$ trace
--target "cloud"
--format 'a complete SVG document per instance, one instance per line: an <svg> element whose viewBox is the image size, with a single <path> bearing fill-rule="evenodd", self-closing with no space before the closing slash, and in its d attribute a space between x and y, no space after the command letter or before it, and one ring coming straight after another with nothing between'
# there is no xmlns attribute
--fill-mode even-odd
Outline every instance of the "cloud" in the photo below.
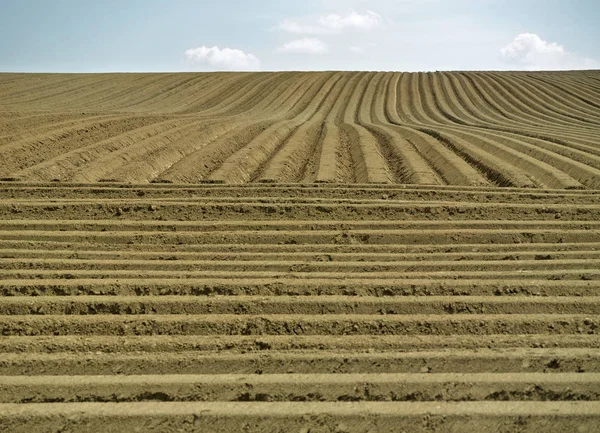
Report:
<svg viewBox="0 0 600 433"><path fill-rule="evenodd" d="M340 33L348 30L369 31L380 25L383 21L382 16L372 11L368 11L364 14L353 12L348 15L344 16L336 14L330 14L325 16L321 16L316 24L305 24L289 20L282 21L276 28L282 31L298 34L323 34Z"/></svg>
<svg viewBox="0 0 600 433"><path fill-rule="evenodd" d="M353 12L346 16L341 16L336 14L332 14L319 18L319 24L324 28L338 31L342 31L346 29L365 30L370 30L378 26L382 22L382 17L378 14L372 11L368 11L363 15Z"/></svg>
<svg viewBox="0 0 600 433"><path fill-rule="evenodd" d="M221 70L252 71L260 70L260 60L252 54L248 54L241 50L237 49L225 48L221 49L216 46L210 47L202 46L197 48L188 49L184 55L187 61L192 65L197 66L197 65L207 67L211 69Z"/></svg>
<svg viewBox="0 0 600 433"><path fill-rule="evenodd" d="M351 46L350 45L349 50L354 53L360 54L365 52L365 50L363 47L357 46Z"/></svg>
<svg viewBox="0 0 600 433"><path fill-rule="evenodd" d="M313 54L325 54L328 50L326 44L316 38L305 37L307 38L297 39L289 42L278 48L276 52L283 53L290 53Z"/></svg>
<svg viewBox="0 0 600 433"><path fill-rule="evenodd" d="M577 54L567 51L564 46L554 42L548 42L540 38L537 34L524 33L519 35L509 44L500 50L500 59L508 64L514 65L527 70L558 70L581 69L594 69L600 67L600 62L593 59L578 56Z"/></svg>

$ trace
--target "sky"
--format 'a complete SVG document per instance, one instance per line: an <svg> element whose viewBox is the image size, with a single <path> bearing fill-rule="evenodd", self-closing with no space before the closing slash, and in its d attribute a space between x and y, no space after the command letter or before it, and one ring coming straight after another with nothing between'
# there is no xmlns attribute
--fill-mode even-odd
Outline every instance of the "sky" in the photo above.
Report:
<svg viewBox="0 0 600 433"><path fill-rule="evenodd" d="M600 1L592 0L244 0L0 0L0 72L135 72L239 70L250 71L301 70L383 70L387 71L600 69Z"/></svg>

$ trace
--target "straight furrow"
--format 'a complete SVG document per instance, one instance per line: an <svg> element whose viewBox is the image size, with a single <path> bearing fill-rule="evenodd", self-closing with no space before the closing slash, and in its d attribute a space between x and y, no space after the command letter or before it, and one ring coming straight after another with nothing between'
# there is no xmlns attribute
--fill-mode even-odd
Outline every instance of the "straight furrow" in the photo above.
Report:
<svg viewBox="0 0 600 433"><path fill-rule="evenodd" d="M527 297L435 296L368 297L340 296L293 297L281 296L174 296L84 296L45 296L32 298L28 296L0 298L0 315L70 316L113 315L145 316L150 318L155 315L268 315L278 314L299 315L412 315L416 314L431 315L480 314L577 314L600 315L600 297ZM595 328L588 325L586 332Z"/></svg>

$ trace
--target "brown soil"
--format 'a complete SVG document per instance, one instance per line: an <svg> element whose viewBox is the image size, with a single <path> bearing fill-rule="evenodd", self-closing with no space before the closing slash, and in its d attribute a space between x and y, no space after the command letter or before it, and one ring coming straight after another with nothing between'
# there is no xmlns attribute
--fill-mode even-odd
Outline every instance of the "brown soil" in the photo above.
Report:
<svg viewBox="0 0 600 433"><path fill-rule="evenodd" d="M401 431L596 432L600 419L600 99L595 73L329 73L259 74L0 75L0 189L0 432L112 432L119 431L394 432Z"/></svg>

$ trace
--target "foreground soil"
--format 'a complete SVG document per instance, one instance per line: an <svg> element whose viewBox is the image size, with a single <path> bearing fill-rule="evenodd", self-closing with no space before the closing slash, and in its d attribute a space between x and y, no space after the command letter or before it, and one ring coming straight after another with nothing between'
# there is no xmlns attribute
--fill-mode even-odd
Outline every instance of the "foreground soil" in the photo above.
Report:
<svg viewBox="0 0 600 433"><path fill-rule="evenodd" d="M600 417L600 190L396 185L222 185L5 183L0 188L0 432L232 431L295 432L500 431L595 432Z"/></svg>

